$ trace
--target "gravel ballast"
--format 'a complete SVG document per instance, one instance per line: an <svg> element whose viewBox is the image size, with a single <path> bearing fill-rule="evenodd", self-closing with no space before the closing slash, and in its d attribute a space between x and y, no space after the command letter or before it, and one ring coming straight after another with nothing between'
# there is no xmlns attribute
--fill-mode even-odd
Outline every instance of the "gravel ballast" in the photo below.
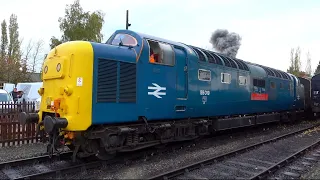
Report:
<svg viewBox="0 0 320 180"><path fill-rule="evenodd" d="M39 142L38 143L22 144L23 145L13 146L1 147L0 150L0 162L4 162L9 161L21 159L34 157L44 155L48 153L46 153L47 149L47 143L43 143ZM66 147L58 149L62 152L68 151L70 150Z"/></svg>
<svg viewBox="0 0 320 180"><path fill-rule="evenodd" d="M30 144L25 144L17 146L13 146L3 147L0 148L0 162L4 162L12 160L20 159L24 158L28 158L42 155L46 153L46 144L40 143L34 143Z"/></svg>
<svg viewBox="0 0 320 180"><path fill-rule="evenodd" d="M145 159L135 160L125 163L118 163L94 170L89 170L86 175L79 173L71 175L66 177L67 179L82 178L85 176L89 176L93 178L104 179L104 178L109 179L139 179L170 170L189 164L189 163L201 160L246 146L255 143L297 130L308 127L318 122L312 121L306 121L293 125L276 125L269 128L260 128L262 131L254 131L251 133L244 133L238 136L228 135L223 135L226 137L219 136L216 138L204 139L198 142L193 146L185 148L166 154L161 154ZM0 162L6 161L37 156L45 154L46 150L46 144L38 143L29 144L12 147L8 147L0 148Z"/></svg>
<svg viewBox="0 0 320 180"><path fill-rule="evenodd" d="M319 162L315 164L314 164L306 173L301 176L301 179L320 179L320 162Z"/></svg>
<svg viewBox="0 0 320 180"><path fill-rule="evenodd" d="M200 177L211 179L215 177L215 174L209 175L208 177L208 172L212 172L210 171L220 169L219 171L223 171L228 174L224 178L249 178L256 174L264 171L268 168L276 164L272 163L278 163L282 161L288 157L296 153L314 143L319 140L319 128L315 131L305 134L288 137L270 144L266 144L257 148L241 154L234 157L227 158L221 162L215 163L211 165L206 166L195 171L192 171L181 177L191 178L188 176L191 175L194 177ZM260 161L264 161L270 163L270 165L262 166L251 164L246 160L250 158Z"/></svg>
<svg viewBox="0 0 320 180"><path fill-rule="evenodd" d="M125 164L124 163L114 164L110 166L96 170L88 171L88 174L94 176L94 178L103 179L139 179L147 177L160 173L184 166L190 163L206 159L210 157L218 155L240 148L259 142L276 137L280 135L299 130L308 127L318 122L312 121L306 121L298 124L292 125L280 125L276 127L263 129L261 132L248 133L247 135L236 137L236 138L231 136L220 140L216 138L205 139L199 142L195 146L191 146L168 154L161 154L151 157L147 159L136 160L129 162ZM65 178L81 178L80 176L74 175Z"/></svg>

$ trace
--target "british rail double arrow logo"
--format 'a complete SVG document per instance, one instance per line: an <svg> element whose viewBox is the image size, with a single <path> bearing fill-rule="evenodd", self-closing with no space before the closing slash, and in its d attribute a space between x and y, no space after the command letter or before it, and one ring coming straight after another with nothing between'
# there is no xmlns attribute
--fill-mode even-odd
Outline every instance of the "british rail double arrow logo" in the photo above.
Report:
<svg viewBox="0 0 320 180"><path fill-rule="evenodd" d="M161 95L166 95L166 92L159 92L163 90L165 91L166 89L166 87L162 87L155 83L151 83L154 85L152 86L148 86L148 89L151 90L156 90L152 92L148 92L148 95L152 95L158 98L162 98Z"/></svg>

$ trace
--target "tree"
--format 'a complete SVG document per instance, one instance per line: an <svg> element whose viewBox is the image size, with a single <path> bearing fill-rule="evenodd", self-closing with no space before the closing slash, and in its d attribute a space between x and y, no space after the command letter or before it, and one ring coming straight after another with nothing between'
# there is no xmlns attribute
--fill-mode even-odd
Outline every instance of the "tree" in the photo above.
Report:
<svg viewBox="0 0 320 180"><path fill-rule="evenodd" d="M300 47L297 47L296 50L293 48L291 50L290 61L290 65L288 70L287 71L287 72L297 76L299 76L299 75L301 71L300 68L301 70L301 59L300 61L301 52Z"/></svg>
<svg viewBox="0 0 320 180"><path fill-rule="evenodd" d="M60 44L62 44L62 41L53 36L50 40L50 48L52 49Z"/></svg>
<svg viewBox="0 0 320 180"><path fill-rule="evenodd" d="M309 52L308 50L307 55L306 70L305 69L306 74L310 77L312 74L311 61L311 57Z"/></svg>
<svg viewBox="0 0 320 180"><path fill-rule="evenodd" d="M4 19L3 22L1 24L1 39L0 43L1 45L0 49L1 47L0 52L1 50L0 54L0 57L1 61L5 60L6 52L8 44L7 26L6 22Z"/></svg>
<svg viewBox="0 0 320 180"><path fill-rule="evenodd" d="M100 11L96 11L92 13L88 12L84 12L80 4L79 0L75 0L73 4L66 6L65 10L65 14L64 18L60 17L57 21L60 23L59 27L63 34L60 40L53 36L50 40L50 45L51 49L60 44L67 41L83 40L86 41L101 42L103 38L101 32L104 21L104 14Z"/></svg>
<svg viewBox="0 0 320 180"><path fill-rule="evenodd" d="M314 75L320 74L320 60L319 63L315 71Z"/></svg>
<svg viewBox="0 0 320 180"><path fill-rule="evenodd" d="M40 60L39 57L43 51L44 40L39 40L35 42L31 41L33 40L31 38L24 52L23 58L22 61L22 66L26 68L31 72L34 73L36 70L36 65L38 65Z"/></svg>
<svg viewBox="0 0 320 180"><path fill-rule="evenodd" d="M42 59L39 59L39 56L40 54L43 50L44 41L42 40L40 40L36 42L34 46L34 50L32 56L32 60L30 64L31 64L31 72L35 73L33 72L35 72L35 67L39 62Z"/></svg>
<svg viewBox="0 0 320 180"><path fill-rule="evenodd" d="M22 65L25 70L27 70L27 67L28 61L31 55L30 55L33 48L32 40L30 38L28 45L27 44L26 50L24 54L24 58L22 60Z"/></svg>
<svg viewBox="0 0 320 180"><path fill-rule="evenodd" d="M10 17L9 24L9 39L8 56L9 60L18 61L21 57L20 47L19 34L18 28L19 28L17 20L17 16L14 14L13 13Z"/></svg>
<svg viewBox="0 0 320 180"><path fill-rule="evenodd" d="M288 73L292 73L293 75L294 71L294 48L291 48L290 57L290 65L288 70L287 71Z"/></svg>
<svg viewBox="0 0 320 180"><path fill-rule="evenodd" d="M21 48L22 40L19 39L19 27L16 14L11 14L8 27L5 20L2 21L1 26L0 50L0 81L5 81L11 83L13 83L29 81L28 74L30 73L27 68L29 56L31 55L32 47L31 40L29 43L27 49L23 55ZM24 58L21 57L24 56Z"/></svg>
<svg viewBox="0 0 320 180"><path fill-rule="evenodd" d="M17 17L15 14L11 14L9 21L8 32L7 46L4 46L2 42L1 47L1 51L4 52L5 56L4 61L1 61L5 64L1 67L4 71L1 75L1 80L12 83L27 81L29 80L26 75L28 74L26 66L27 66L25 59L22 59L22 55L21 46L22 40L19 40L19 28L18 24ZM2 24L2 38L0 39L5 39L7 29L4 24L4 21Z"/></svg>
<svg viewBox="0 0 320 180"><path fill-rule="evenodd" d="M20 63L21 57L21 53L20 49L21 41L19 41L19 32L18 30L19 28L17 20L17 16L13 13L10 17L9 22L9 40L7 60L7 76L6 78L7 82L15 82L21 79L21 72L22 68Z"/></svg>
<svg viewBox="0 0 320 180"><path fill-rule="evenodd" d="M45 60L46 59L48 54L45 54L43 57L43 58L42 62L41 67L43 67ZM40 77L42 80L43 76L43 72L42 74L43 68L41 68L40 71Z"/></svg>
<svg viewBox="0 0 320 180"><path fill-rule="evenodd" d="M296 50L294 58L294 69L296 73L299 73L301 68L301 59L300 61L301 52L299 46Z"/></svg>
<svg viewBox="0 0 320 180"><path fill-rule="evenodd" d="M7 25L5 20L3 20L3 22L1 24L1 33L0 50L0 66L2 67L6 67L6 60L8 44L7 26ZM0 68L0 80L3 80L4 78L4 74L5 70L4 68Z"/></svg>

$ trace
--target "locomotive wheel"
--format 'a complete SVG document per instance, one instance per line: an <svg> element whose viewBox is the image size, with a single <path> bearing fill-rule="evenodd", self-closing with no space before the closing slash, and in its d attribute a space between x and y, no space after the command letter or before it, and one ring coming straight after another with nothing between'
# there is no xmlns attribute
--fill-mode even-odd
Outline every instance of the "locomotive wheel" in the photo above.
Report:
<svg viewBox="0 0 320 180"><path fill-rule="evenodd" d="M106 152L107 151L103 148L99 148L98 153L96 155L99 159L104 160L109 160L115 157L116 155L115 151L114 153L110 153Z"/></svg>

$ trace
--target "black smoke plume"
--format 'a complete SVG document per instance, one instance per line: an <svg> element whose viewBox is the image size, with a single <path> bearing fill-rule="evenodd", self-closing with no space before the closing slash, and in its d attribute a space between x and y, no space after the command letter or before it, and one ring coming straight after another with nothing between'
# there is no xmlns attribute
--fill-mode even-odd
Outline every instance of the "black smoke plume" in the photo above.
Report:
<svg viewBox="0 0 320 180"><path fill-rule="evenodd" d="M217 30L213 32L210 39L210 43L212 44L213 48L217 50L219 52L228 56L235 58L239 49L241 45L241 37L237 34L233 32L229 33L228 30L224 29L217 29Z"/></svg>

